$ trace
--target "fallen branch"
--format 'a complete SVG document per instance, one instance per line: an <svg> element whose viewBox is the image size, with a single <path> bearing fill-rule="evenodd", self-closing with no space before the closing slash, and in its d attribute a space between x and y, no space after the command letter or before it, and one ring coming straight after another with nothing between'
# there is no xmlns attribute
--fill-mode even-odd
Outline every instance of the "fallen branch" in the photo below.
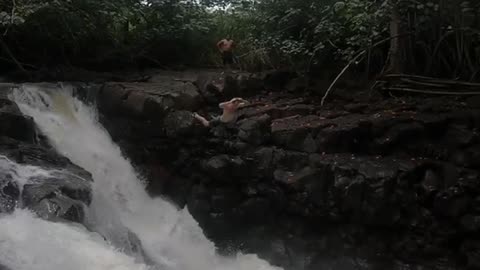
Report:
<svg viewBox="0 0 480 270"><path fill-rule="evenodd" d="M418 82L411 79L403 78L402 77L401 81L406 83L418 85L423 86L431 87L435 87L442 88L446 86L446 85L441 84L433 82Z"/></svg>
<svg viewBox="0 0 480 270"><path fill-rule="evenodd" d="M0 37L0 46L3 51L10 57L11 61L16 65L19 70L27 76L29 77L29 73L25 70L21 63L18 61L10 50L5 42Z"/></svg>
<svg viewBox="0 0 480 270"><path fill-rule="evenodd" d="M397 91L410 92L428 94L448 95L480 95L480 92L451 92L445 91L425 90L421 90L408 88L394 87L389 87L387 88L383 88L380 90L387 91Z"/></svg>
<svg viewBox="0 0 480 270"><path fill-rule="evenodd" d="M337 76L331 84L324 95L321 100L320 106L323 106L325 101L331 90L335 84L346 71L357 59L365 53L365 51L360 52L362 53L357 54L344 68Z"/></svg>
<svg viewBox="0 0 480 270"><path fill-rule="evenodd" d="M379 41L373 44L373 45L366 49L361 50L344 68L337 76L331 84L327 90L324 96L322 97L320 106L323 106L325 101L332 89L335 84L351 65L360 57L368 51L384 43L401 36L409 35L412 33L403 33L405 34L401 34L389 37Z"/></svg>
<svg viewBox="0 0 480 270"><path fill-rule="evenodd" d="M383 75L382 80L390 80L403 79L407 78L421 81L430 83L443 84L447 84L453 86L472 87L476 87L480 88L480 83L465 82L461 81L443 79L439 79L428 77L416 75L402 74L389 74L384 76Z"/></svg>
<svg viewBox="0 0 480 270"><path fill-rule="evenodd" d="M19 62L22 66L27 67L33 68L34 69L38 69L38 67L34 65L25 63ZM1 60L12 63L16 64L15 63L12 59L11 59L3 57L0 57L0 61Z"/></svg>

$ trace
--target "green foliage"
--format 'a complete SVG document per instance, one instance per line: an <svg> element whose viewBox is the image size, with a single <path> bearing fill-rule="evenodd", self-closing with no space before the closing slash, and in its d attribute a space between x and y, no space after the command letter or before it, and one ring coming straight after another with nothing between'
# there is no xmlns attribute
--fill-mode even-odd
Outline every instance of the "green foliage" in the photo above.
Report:
<svg viewBox="0 0 480 270"><path fill-rule="evenodd" d="M251 6L222 11L220 17L230 17L229 25L235 25L233 35L246 44L241 49L253 52L254 58L244 61L253 66L256 58L258 65L287 66L301 70L309 69L313 64L322 68L340 68L353 58L360 50L369 51L362 60L368 65L377 62L377 73L388 60L388 52L392 9L398 10L401 17L403 48L408 69L405 71L428 75L459 77L466 79L472 79L480 76L480 14L480 1L446 0L417 1L411 0L321 0L256 0ZM381 41L386 41L379 46L371 47Z"/></svg>
<svg viewBox="0 0 480 270"><path fill-rule="evenodd" d="M251 2L251 5L245 5L225 11L218 12L217 16L233 28L233 35L243 43L242 49L248 56L253 55L259 61L258 65L269 65L277 67L286 65L300 69L305 68L311 64L326 65L331 61L348 60L359 48L366 48L377 40L388 36L388 21L389 17L388 6L382 2L374 1L351 0L347 1L329 1L307 0L300 1L286 0L263 0ZM224 35L228 32L227 28L221 30ZM253 64L251 58L248 64Z"/></svg>
<svg viewBox="0 0 480 270"><path fill-rule="evenodd" d="M95 68L141 67L150 65L159 66L176 64L195 65L220 65L220 56L214 45L219 39L230 36L237 42L236 52L243 67L253 69L287 67L299 70L308 70L314 67L325 69L340 69L361 50L369 50L361 60L367 66L382 66L387 62L389 41L373 48L380 40L388 40L392 9L398 10L401 17L402 33L409 37L402 37L408 71L428 75L448 76L472 79L480 77L480 2L459 0L431 0L425 1L403 0L146 0L0 0L0 35L20 62L46 65L69 64ZM3 58L8 58L6 52L0 52L0 65Z"/></svg>
<svg viewBox="0 0 480 270"><path fill-rule="evenodd" d="M193 0L183 1L172 0L164 1L116 0L51 0L47 1L33 0L0 0L0 33L6 32L5 39L14 53L24 62L40 63L48 65L63 64L83 65L92 68L104 66L106 68L129 67L133 64L145 65L154 64L158 66L174 63L193 63L201 61L201 52L211 45L207 37L211 30L211 16L204 7Z"/></svg>

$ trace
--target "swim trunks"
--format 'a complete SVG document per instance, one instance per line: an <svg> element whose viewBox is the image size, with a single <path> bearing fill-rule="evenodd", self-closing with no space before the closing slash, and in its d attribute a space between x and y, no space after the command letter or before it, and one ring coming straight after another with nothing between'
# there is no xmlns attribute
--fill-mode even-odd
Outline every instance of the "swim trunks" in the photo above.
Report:
<svg viewBox="0 0 480 270"><path fill-rule="evenodd" d="M234 59L233 52L231 51L224 51L222 54L223 64L225 65L230 64L234 64Z"/></svg>

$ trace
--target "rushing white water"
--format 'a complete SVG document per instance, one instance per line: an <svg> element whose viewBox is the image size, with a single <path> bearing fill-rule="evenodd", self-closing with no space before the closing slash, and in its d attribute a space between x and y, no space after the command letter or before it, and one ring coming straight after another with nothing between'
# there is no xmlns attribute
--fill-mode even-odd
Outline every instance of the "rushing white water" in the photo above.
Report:
<svg viewBox="0 0 480 270"><path fill-rule="evenodd" d="M26 210L17 210L12 215L0 217L0 262L13 270L44 270L48 269L55 270L65 269L74 270L104 270L108 269L123 270L145 270L149 269L146 265L136 263L133 258L111 247L99 236L89 232L83 228L65 224L49 222L38 218Z"/></svg>
<svg viewBox="0 0 480 270"><path fill-rule="evenodd" d="M88 231L82 226L78 224L55 223L46 221L37 217L29 211L17 209L13 214L0 216L0 263L14 270L43 270L48 269L57 270L61 269L82 270L88 269L95 270L115 269L120 270L146 270L151 268L144 264L138 263L131 257L108 245L100 235ZM13 162L4 156L0 156L0 173L1 177L14 180L21 189L26 184L32 183L42 178L55 175L58 171L49 171L36 166L22 165Z"/></svg>
<svg viewBox="0 0 480 270"><path fill-rule="evenodd" d="M123 250L124 254L115 253L112 248L92 239L86 231L81 231L62 224L54 224L36 219L30 215L20 212L12 216L4 217L0 229L0 245L21 252L33 257L42 256L48 253L51 257L66 244L78 251L66 257L74 266L65 267L60 263L53 267L42 259L37 262L47 264L37 269L144 269L145 265L138 264L134 266L132 261L125 259L126 253L138 263L143 263L141 254L130 248L129 230L137 235L148 258L153 261L154 269L171 270L257 270L278 269L253 255L240 254L232 258L222 257L216 254L214 245L204 235L201 229L186 209L179 209L163 199L149 197L143 185L131 164L122 154L118 146L113 143L109 135L99 123L95 109L84 104L72 96L72 89L49 89L41 91L34 86L24 86L15 91L13 97L24 114L31 115L41 130L60 153L70 158L73 162L91 172L94 178L93 191L93 200L88 213L90 227L107 239L113 247ZM91 263L89 267L81 262L89 257L86 249L91 247L105 253L104 265ZM26 259L13 257L7 266L14 265L12 270L28 268L30 261ZM42 250L22 248L31 241L46 242ZM17 231L18 237L7 238L7 243L2 243L5 236L3 231ZM68 237L63 237L67 232L73 234ZM23 231L35 230L36 232L28 233ZM102 254L96 258L102 261ZM57 236L56 231L63 233ZM26 223L23 227L18 223ZM53 239L48 243L48 237Z"/></svg>

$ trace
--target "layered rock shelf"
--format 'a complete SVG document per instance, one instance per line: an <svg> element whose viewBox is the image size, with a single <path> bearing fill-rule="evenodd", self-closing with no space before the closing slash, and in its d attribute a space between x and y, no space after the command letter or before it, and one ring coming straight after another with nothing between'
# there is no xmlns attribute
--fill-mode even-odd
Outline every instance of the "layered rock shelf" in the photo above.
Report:
<svg viewBox="0 0 480 270"><path fill-rule="evenodd" d="M302 257L302 267L309 269L329 265L335 269L365 269L357 264L384 263L388 257L388 269L400 269L409 263L426 265L428 269L479 268L480 193L479 170L480 141L477 130L480 126L480 108L474 98L466 99L410 97L383 97L373 92L351 93L339 90L326 107L319 107L318 96L312 95L288 73L236 74L227 76L209 73L197 77L171 74L146 83L107 83L97 92L104 123L114 139L149 180L149 189L152 194L166 196L181 207L186 206L210 236L222 245L254 252L289 269L299 269L297 258ZM205 129L191 115L195 111L205 115L220 113L217 104L238 95L251 101L251 105L242 109L238 123Z"/></svg>

